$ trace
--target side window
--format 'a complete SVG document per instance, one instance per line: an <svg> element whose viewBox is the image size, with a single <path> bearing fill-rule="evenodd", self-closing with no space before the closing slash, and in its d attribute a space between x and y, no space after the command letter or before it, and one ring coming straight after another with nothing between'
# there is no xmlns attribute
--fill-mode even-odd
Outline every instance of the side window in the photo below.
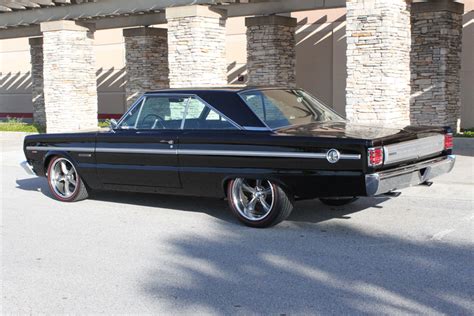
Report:
<svg viewBox="0 0 474 316"><path fill-rule="evenodd" d="M186 106L190 98L188 97L152 96L146 96L142 102L129 112L126 118L120 124L119 128L128 129L180 129L182 122Z"/></svg>
<svg viewBox="0 0 474 316"><path fill-rule="evenodd" d="M238 129L235 126L223 117L217 112L209 107L200 100L195 98L191 98L189 102L186 116L184 125L184 129L209 129L213 130L218 129Z"/></svg>

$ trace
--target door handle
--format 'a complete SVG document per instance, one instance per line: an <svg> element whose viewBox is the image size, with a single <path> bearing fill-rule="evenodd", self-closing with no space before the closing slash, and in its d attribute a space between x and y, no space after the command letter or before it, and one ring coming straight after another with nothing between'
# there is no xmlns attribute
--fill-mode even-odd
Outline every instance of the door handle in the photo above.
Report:
<svg viewBox="0 0 474 316"><path fill-rule="evenodd" d="M160 143L166 143L170 145L173 145L174 144L174 140L160 140Z"/></svg>

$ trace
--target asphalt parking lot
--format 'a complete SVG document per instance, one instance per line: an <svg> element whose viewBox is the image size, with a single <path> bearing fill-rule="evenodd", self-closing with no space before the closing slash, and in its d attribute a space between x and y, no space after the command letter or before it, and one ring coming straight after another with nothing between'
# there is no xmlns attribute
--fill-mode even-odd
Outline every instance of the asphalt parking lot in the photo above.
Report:
<svg viewBox="0 0 474 316"><path fill-rule="evenodd" d="M458 159L454 171L436 180L433 186L406 188L400 197L391 199L361 199L350 206L331 208L316 200L298 202L289 220L271 229L253 229L242 226L232 217L225 201L210 199L124 193L97 193L89 200L70 204L60 203L50 197L45 179L27 176L18 164L23 158L21 146L23 133L0 133L2 268L2 313L116 313L217 314L433 314L470 315L474 312L474 224L473 200L474 194L474 140L456 139Z"/></svg>

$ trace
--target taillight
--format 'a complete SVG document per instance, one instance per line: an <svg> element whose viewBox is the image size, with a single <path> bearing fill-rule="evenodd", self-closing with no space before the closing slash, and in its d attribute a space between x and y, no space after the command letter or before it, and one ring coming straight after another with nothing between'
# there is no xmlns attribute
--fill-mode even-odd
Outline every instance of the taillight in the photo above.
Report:
<svg viewBox="0 0 474 316"><path fill-rule="evenodd" d="M368 165L372 167L382 165L384 160L383 148L381 147L374 147L368 149Z"/></svg>
<svg viewBox="0 0 474 316"><path fill-rule="evenodd" d="M453 134L451 133L447 133L446 135L445 133L444 144L444 148L445 150L449 150L453 148Z"/></svg>

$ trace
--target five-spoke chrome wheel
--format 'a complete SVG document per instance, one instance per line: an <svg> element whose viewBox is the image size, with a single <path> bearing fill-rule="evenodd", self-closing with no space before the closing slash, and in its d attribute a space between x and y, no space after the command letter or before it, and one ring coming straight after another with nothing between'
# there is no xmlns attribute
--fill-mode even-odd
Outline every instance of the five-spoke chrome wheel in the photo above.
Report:
<svg viewBox="0 0 474 316"><path fill-rule="evenodd" d="M49 162L47 174L49 187L52 194L55 198L61 201L67 202L79 201L88 198L88 189L82 180L74 164L70 159L60 156L55 156Z"/></svg>
<svg viewBox="0 0 474 316"><path fill-rule="evenodd" d="M280 222L288 217L293 207L292 200L280 186L270 180L262 179L252 179L238 178L230 181L228 185L228 199L231 209L238 219L249 226L256 227L266 227L274 225Z"/></svg>
<svg viewBox="0 0 474 316"><path fill-rule="evenodd" d="M250 181L245 179L239 178L234 181L232 189L232 194L237 211L245 218L252 221L260 220L268 216L275 202L274 186L268 181L259 179Z"/></svg>
<svg viewBox="0 0 474 316"><path fill-rule="evenodd" d="M70 161L65 158L58 158L53 161L49 171L50 175L49 176L50 185L53 190L55 194L64 199L69 199L75 193L78 188L78 175L74 166Z"/></svg>

